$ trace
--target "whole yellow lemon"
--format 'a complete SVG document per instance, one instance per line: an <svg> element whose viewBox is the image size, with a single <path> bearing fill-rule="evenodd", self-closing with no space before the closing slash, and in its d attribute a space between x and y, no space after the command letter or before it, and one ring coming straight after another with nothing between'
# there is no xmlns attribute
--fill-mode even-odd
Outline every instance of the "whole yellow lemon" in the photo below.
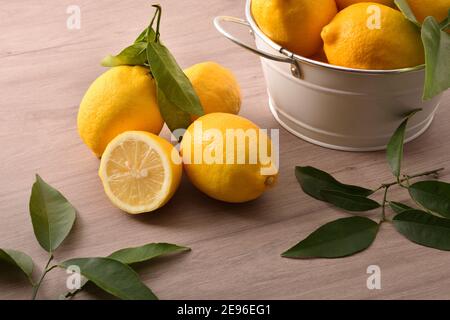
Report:
<svg viewBox="0 0 450 320"><path fill-rule="evenodd" d="M370 1L364 0L336 0L336 4L337 4L339 10L341 10L353 4L364 2L368 2ZM370 2L377 3L396 8L396 6L394 2L394 0L372 0Z"/></svg>
<svg viewBox="0 0 450 320"><path fill-rule="evenodd" d="M87 146L94 152L96 156L101 157L108 143L118 135L126 131L146 131L158 135L162 128L164 123L157 104L155 82L149 74L149 70L140 66L119 66L110 69L95 80L85 94L80 105L78 115L78 128L79 134Z"/></svg>
<svg viewBox="0 0 450 320"><path fill-rule="evenodd" d="M194 186L212 198L231 203L239 203L249 201L257 198L275 184L278 175L276 155L271 141L265 132L260 130L258 126L243 117L226 113L210 113L199 118L189 126L181 142L181 151L185 172Z"/></svg>
<svg viewBox="0 0 450 320"><path fill-rule="evenodd" d="M330 22L337 12L336 2L333 0L252 0L251 5L251 10L253 17L261 30L273 41L292 52L306 57L314 55L320 48L322 44L320 34L323 27Z"/></svg>
<svg viewBox="0 0 450 320"><path fill-rule="evenodd" d="M444 20L448 16L448 12L450 8L450 0L407 0L408 3L415 15L419 22L423 22L427 16L433 16L440 22Z"/></svg>
<svg viewBox="0 0 450 320"><path fill-rule="evenodd" d="M321 35L324 42L324 49L329 63L350 68L384 70L395 69L418 66L424 63L424 51L419 28L405 18L401 12L386 6L374 3L358 3L350 6L339 12L329 25L324 27Z"/></svg>
<svg viewBox="0 0 450 320"><path fill-rule="evenodd" d="M320 48L318 52L314 55L308 58L315 60L321 62L328 63L328 59L327 58L324 49L322 48L324 47Z"/></svg>
<svg viewBox="0 0 450 320"><path fill-rule="evenodd" d="M231 71L215 62L204 62L192 66L185 70L184 71L191 82L199 98L205 114L216 112L221 112L235 114L239 113L241 105L241 94L239 85L235 77ZM193 119L197 118L195 115Z"/></svg>

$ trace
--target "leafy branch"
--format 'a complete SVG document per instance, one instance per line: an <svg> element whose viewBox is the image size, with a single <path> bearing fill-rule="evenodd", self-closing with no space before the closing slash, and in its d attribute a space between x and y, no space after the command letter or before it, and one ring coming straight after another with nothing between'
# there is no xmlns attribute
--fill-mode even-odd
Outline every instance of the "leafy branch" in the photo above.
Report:
<svg viewBox="0 0 450 320"><path fill-rule="evenodd" d="M116 56L109 55L103 59L101 64L106 67L112 67L125 65L138 66L142 66L149 69L149 74L155 79L157 90L158 105L162 116L169 129L172 131L183 128L186 129L192 121L190 116L194 115L201 116L204 112L199 99L191 83L168 48L161 42L160 35L160 25L162 13L162 7L159 5L151 5L155 8L155 12L148 27L140 34L132 45L124 49ZM156 30L152 27L156 24Z"/></svg>
<svg viewBox="0 0 450 320"><path fill-rule="evenodd" d="M387 161L396 180L392 182L384 183L374 190L354 185L343 184L327 173L318 169L310 167L296 167L295 172L296 177L303 191L310 196L318 200L323 201L349 212L367 212L376 209L381 209L378 223L366 217L355 216L336 220L324 225L281 255L285 258L337 258L349 256L366 249L373 243L379 230L380 225L387 222L392 223L398 232L410 240L418 244L436 249L450 251L450 184L434 180L422 181L411 184L411 180L422 177L431 176L438 178L439 173L445 169L440 168L410 175L402 174L403 147L408 121L420 110L414 110L406 116L389 141L387 148ZM394 187L401 187L408 191L411 198L417 206L417 209L389 199L389 191ZM381 204L368 197L382 191L382 199ZM387 218L387 207L396 213L392 220Z"/></svg>
<svg viewBox="0 0 450 320"><path fill-rule="evenodd" d="M165 243L152 243L137 247L122 249L114 252L107 257L81 258L70 259L60 263L52 264L55 251L70 233L76 218L76 210L62 194L44 181L38 174L32 189L29 206L31 219L35 236L42 248L48 252L49 256L41 274L36 282L33 279L33 273L34 263L31 257L20 251L8 249L0 249L0 262L6 263L15 267L26 275L32 287L32 300L36 299L40 288L47 274L56 268L70 268L74 266L79 267L80 275L84 277L79 287L62 295L61 298L66 299L71 298L81 291L86 283L91 281L101 289L121 299L157 299L156 295L140 280L138 274L129 266L135 263L149 261L164 255L191 250L186 247Z"/></svg>

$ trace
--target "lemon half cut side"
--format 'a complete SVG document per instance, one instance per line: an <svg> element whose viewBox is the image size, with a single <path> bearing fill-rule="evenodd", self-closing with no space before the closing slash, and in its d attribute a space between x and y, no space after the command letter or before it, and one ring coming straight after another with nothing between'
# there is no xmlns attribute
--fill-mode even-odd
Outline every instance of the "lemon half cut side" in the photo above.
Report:
<svg viewBox="0 0 450 320"><path fill-rule="evenodd" d="M119 135L109 143L102 157L99 172L106 194L114 205L127 213L136 214L153 211L161 207L168 202L175 192L179 185L182 173L181 159L175 148L167 141L151 133L140 131L129 131Z"/></svg>

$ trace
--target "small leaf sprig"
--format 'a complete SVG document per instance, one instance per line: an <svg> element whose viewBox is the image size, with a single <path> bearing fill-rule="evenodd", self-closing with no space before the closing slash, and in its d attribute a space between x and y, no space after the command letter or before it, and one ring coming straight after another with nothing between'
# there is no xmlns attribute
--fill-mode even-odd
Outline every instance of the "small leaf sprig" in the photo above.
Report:
<svg viewBox="0 0 450 320"><path fill-rule="evenodd" d="M395 3L405 17L421 29L421 36L425 51L425 65L426 75L423 96L423 100L428 100L450 88L450 35L448 32L450 29L450 8L447 19L441 22L438 21L432 16L427 17L421 24L415 16L407 1L408 0L395 0Z"/></svg>
<svg viewBox="0 0 450 320"><path fill-rule="evenodd" d="M296 177L303 191L310 196L318 200L323 201L349 212L367 212L379 208L381 212L378 223L366 217L355 216L339 219L326 224L315 231L303 240L283 253L282 256L288 258L340 258L355 254L368 248L376 238L381 224L386 223L392 223L397 231L411 241L421 245L441 250L450 251L450 184L435 180L421 181L411 184L411 180L421 177L432 176L438 177L443 168L435 169L412 175L402 174L403 145L408 122L419 110L414 110L408 114L392 136L387 147L387 161L396 181L382 184L378 189L372 189L341 183L329 174L313 167L295 167L295 173ZM394 185L406 189L416 206L412 207L402 203L393 201L388 198L389 191ZM368 197L382 190L382 203L378 202ZM387 217L386 210L389 206L395 214L392 220Z"/></svg>
<svg viewBox="0 0 450 320"><path fill-rule="evenodd" d="M36 174L36 180L33 185L29 205L31 219L35 236L40 245L49 255L47 262L38 280L34 282L33 275L34 263L31 257L20 251L0 247L0 263L5 263L13 266L25 274L32 286L32 299L35 299L46 275L52 270L59 267L66 269L77 265L83 277L80 288L68 292L60 296L60 299L69 299L76 295L90 281L103 290L121 299L136 300L154 300L158 297L140 280L138 274L129 266L139 262L149 261L164 255L190 250L190 248L167 243L150 243L142 246L118 250L106 257L77 258L66 260L60 263L53 263L55 251L69 235L76 220L76 210L68 200L57 190L45 182L40 176Z"/></svg>
<svg viewBox="0 0 450 320"><path fill-rule="evenodd" d="M136 66L136 65L145 67L149 69L149 75L154 78L156 83L158 104L161 114L168 127L172 132L178 129L186 129L192 121L192 116L202 116L204 112L199 99L191 83L168 48L161 43L160 34L160 26L162 11L162 7L157 4L151 6L155 8L155 13L149 25L138 37L132 45L124 49L116 56L109 55L102 60L102 65L106 67L112 67L124 65ZM152 27L156 22L156 30Z"/></svg>

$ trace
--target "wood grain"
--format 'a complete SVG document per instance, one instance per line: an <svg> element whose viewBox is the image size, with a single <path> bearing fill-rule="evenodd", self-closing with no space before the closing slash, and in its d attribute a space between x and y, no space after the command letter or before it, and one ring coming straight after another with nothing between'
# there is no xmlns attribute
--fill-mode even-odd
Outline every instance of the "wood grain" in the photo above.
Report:
<svg viewBox="0 0 450 320"><path fill-rule="evenodd" d="M83 144L77 134L76 117L79 102L90 83L105 70L98 63L107 53L114 53L128 44L147 24L152 11L147 0L120 1L54 0L34 2L18 0L5 3L0 7L0 85L2 93L0 104L0 182L0 246L22 250L32 255L40 269L47 257L34 238L27 207L35 172L63 192L78 210L78 218L73 232L56 254L57 261L82 256L104 256L119 248L151 242L171 242L192 247L192 252L166 258L138 267L142 278L161 299L389 299L450 298L450 253L424 248L411 243L394 231L392 225L384 225L373 246L367 251L346 259L297 261L279 258L281 253L325 222L347 215L306 196L300 190L293 174L294 165L312 165L335 174L337 178L349 183L364 181L372 187L391 180L384 152L350 153L327 150L304 142L281 129L281 173L279 186L256 201L241 205L224 204L208 198L196 190L185 179L173 200L158 212L142 216L128 216L113 207L104 194L97 173L99 162ZM223 14L243 17L244 1L234 0L205 2L196 0L174 1L161 1L164 10L162 37L184 68L206 60L214 60L232 69L241 83L244 99L242 114L265 128L279 128L269 111L262 72L258 58L238 48L220 36L211 24L214 16ZM450 165L450 125L450 97L447 93L431 128L420 138L405 147L405 166L410 173ZM24 279L9 268L0 267L0 299L28 299L32 292ZM48 276L39 295L41 299L55 298L64 291L65 275L63 271L56 271ZM66 25L66 7L75 3L81 7L82 21L80 30L67 30ZM374 264L380 266L382 273L382 289L371 291L366 288L367 267ZM107 296L94 289L82 293L79 298L103 298ZM391 197L404 201L408 196L398 189ZM442 175L449 180L450 167Z"/></svg>

